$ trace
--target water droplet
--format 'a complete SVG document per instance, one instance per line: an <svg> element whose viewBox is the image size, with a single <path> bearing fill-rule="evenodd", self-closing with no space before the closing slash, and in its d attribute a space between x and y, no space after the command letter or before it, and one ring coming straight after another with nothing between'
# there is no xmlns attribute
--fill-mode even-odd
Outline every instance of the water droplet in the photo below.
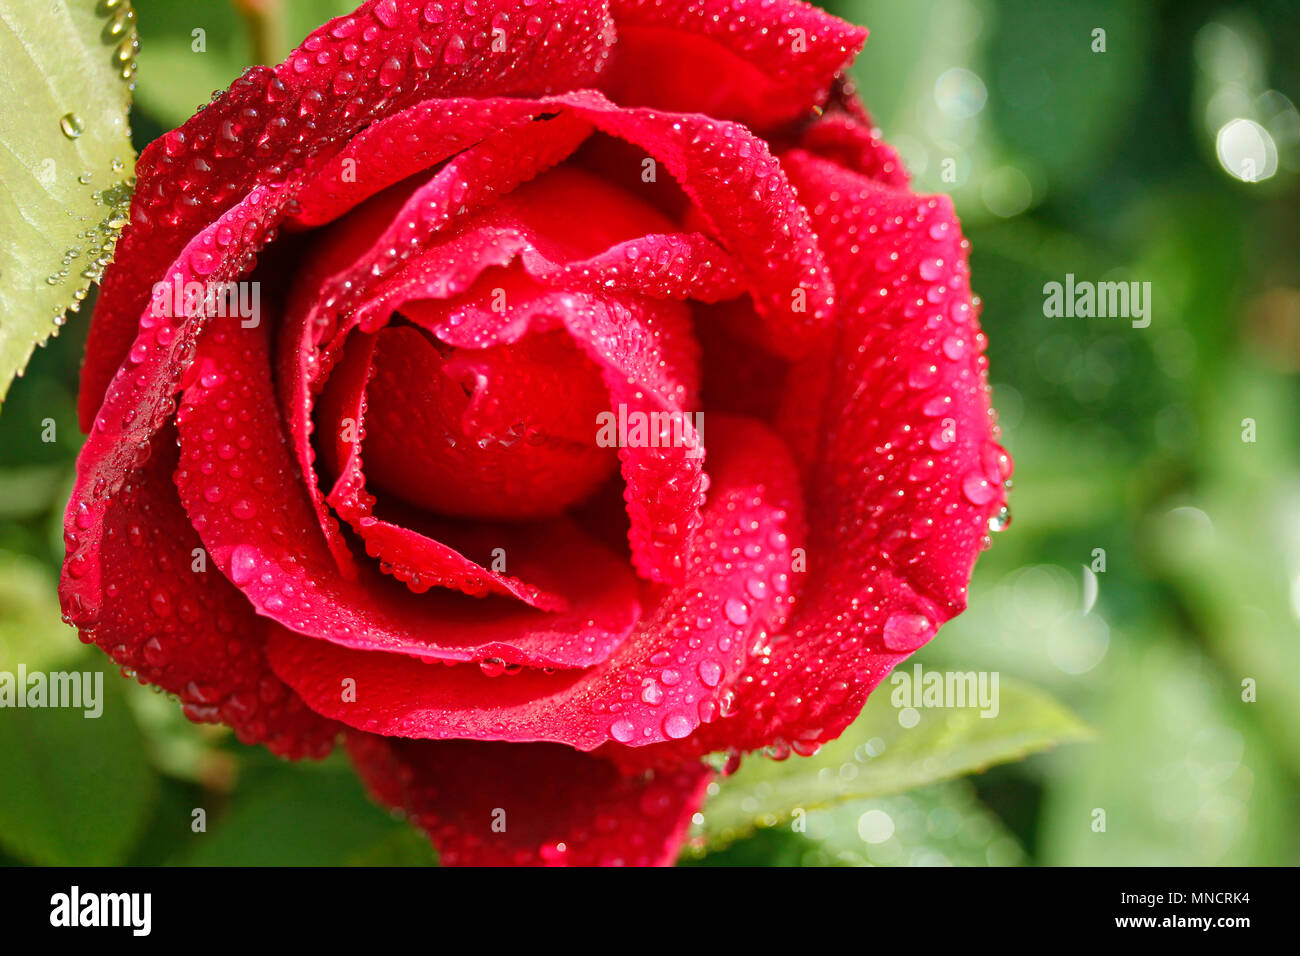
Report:
<svg viewBox="0 0 1300 956"><path fill-rule="evenodd" d="M900 652L911 652L924 645L937 629L925 615L912 613L895 613L888 618L883 629L883 638L886 648Z"/></svg>
<svg viewBox="0 0 1300 956"><path fill-rule="evenodd" d="M70 112L63 115L59 121L60 128L64 136L73 140L77 139L84 131L84 123L80 116L74 112Z"/></svg>
<svg viewBox="0 0 1300 956"><path fill-rule="evenodd" d="M728 598L724 606L724 614L731 623L737 626L742 626L748 621L749 615L749 610L746 604L742 601L736 598Z"/></svg>
<svg viewBox="0 0 1300 956"><path fill-rule="evenodd" d="M985 476L977 471L972 471L965 476L962 484L963 492L971 503L978 506L986 504L995 498L997 492L995 486L991 484Z"/></svg>
<svg viewBox="0 0 1300 956"><path fill-rule="evenodd" d="M1009 506L1003 505L996 513L990 516L988 524L990 531L996 533L1004 531L1011 524L1012 516Z"/></svg>
<svg viewBox="0 0 1300 956"><path fill-rule="evenodd" d="M701 680L707 687L715 687L720 683L723 672L723 668L718 662L710 660L705 660L700 662L697 669Z"/></svg>
<svg viewBox="0 0 1300 956"><path fill-rule="evenodd" d="M688 736L693 728L689 719L682 714L670 714L663 721L663 730L666 736L672 739L680 739Z"/></svg>
<svg viewBox="0 0 1300 956"><path fill-rule="evenodd" d="M250 582L254 577L258 563L256 552L250 546L240 545L233 550L230 560L230 572L231 580L237 585L241 586Z"/></svg>
<svg viewBox="0 0 1300 956"><path fill-rule="evenodd" d="M444 62L449 65L458 65L464 63L467 55L466 52L465 41L459 35L453 34L448 40L445 46L443 53Z"/></svg>
<svg viewBox="0 0 1300 956"><path fill-rule="evenodd" d="M939 259L926 259L921 262L918 268L918 271L921 278L927 281L933 281L939 278L943 273L943 260Z"/></svg>

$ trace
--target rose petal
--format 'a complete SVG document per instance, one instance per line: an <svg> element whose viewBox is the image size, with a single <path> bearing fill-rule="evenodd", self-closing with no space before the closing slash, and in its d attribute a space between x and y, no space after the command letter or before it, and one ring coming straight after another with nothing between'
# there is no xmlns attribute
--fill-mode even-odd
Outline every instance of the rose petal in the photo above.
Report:
<svg viewBox="0 0 1300 956"><path fill-rule="evenodd" d="M584 667L606 659L628 633L639 614L631 571L613 559L585 569L591 574L590 599L561 614L548 614L487 599L481 601L448 592L414 595L399 583L365 567L355 582L340 576L320 534L300 475L293 466L271 392L267 336L264 326L248 330L217 327L201 343L194 381L186 388L180 417L181 464L175 479L185 508L215 562L261 614L299 632L350 647L414 654L431 659L470 661L490 659L555 667ZM243 456L223 454L223 448L247 446Z"/></svg>
<svg viewBox="0 0 1300 956"><path fill-rule="evenodd" d="M141 331L111 385L77 460L77 477L64 521L69 544L64 563L64 609L78 616L98 617L104 603L100 551L105 539L105 521L115 516L115 496L136 474L154 444L156 434L171 422L176 410L175 395L184 369L192 369L191 358L208 317L203 313L184 315L184 302L174 303L169 293L151 300L149 312L141 319ZM236 279L245 267L244 252L261 248L287 200L285 191L260 187L225 213L214 224L197 236L167 271L169 290L207 282L218 283ZM236 322L241 320L227 317L211 321ZM241 237L239 245L227 238L233 236ZM69 575L77 579L75 586L69 583Z"/></svg>
<svg viewBox="0 0 1300 956"><path fill-rule="evenodd" d="M589 93L574 93L552 99L571 106L605 133L636 143L665 166L695 203L699 214L734 258L764 324L755 332L770 349L790 358L807 352L824 335L833 315L834 291L812 227L782 169L763 141L740 125L691 114L668 114L644 109L622 110Z"/></svg>
<svg viewBox="0 0 1300 956"><path fill-rule="evenodd" d="M792 464L780 441L758 423L720 416L713 427L714 479L702 529L695 539L688 577L678 588L658 588L658 599L626 642L603 664L580 673L527 670L512 676L489 677L476 667L425 665L399 655L367 653L310 640L283 630L272 633L270 645L271 664L313 707L360 730L392 736L433 739L467 738L514 741L553 741L588 750L612 740L630 747L683 738L723 712L752 647L764 645L781 625L791 604L790 550L801 534L799 491ZM338 690L344 677L355 680L356 700L342 701Z"/></svg>
<svg viewBox="0 0 1300 956"><path fill-rule="evenodd" d="M649 580L670 581L680 577L702 503L703 444L688 406L697 396L699 371L685 307L673 301L651 302L635 295L608 296L561 292L541 287L520 269L486 272L522 255L538 271L554 268L555 259L586 255L630 233L661 225L657 213L577 170L556 170L510 195L441 244L428 249L358 309L355 319L363 328L382 322L394 311L428 329L449 345L471 351L517 342L530 330L535 334L561 324L603 373L609 392L609 415L624 421L657 416L670 427L663 439L628 444L619 449L632 523L633 560L639 572ZM573 226L566 211L576 204L596 202L609 213L595 234ZM454 299L436 301L432 298L465 287L476 275L480 279ZM595 421L588 440L598 437Z"/></svg>
<svg viewBox="0 0 1300 956"><path fill-rule="evenodd" d="M467 97L434 99L380 119L351 139L339 153L315 163L306 172L299 203L290 222L294 226L315 227L334 221L371 197L414 174L428 170L466 150L477 147L510 130L510 139L526 138L530 133L556 133L542 117L553 109L536 100Z"/></svg>
<svg viewBox="0 0 1300 956"><path fill-rule="evenodd" d="M813 6L793 0L760 3L755 0L615 0L611 5L618 33L613 62L603 86L617 103L713 116L737 121L757 129L768 129L795 118L824 103L833 77L847 66L866 40L867 31L835 18Z"/></svg>
<svg viewBox="0 0 1300 956"><path fill-rule="evenodd" d="M710 728L695 745L752 750L780 740L806 749L838 735L859 712L867 696L897 663L924 644L941 623L963 610L971 568L989 533L990 518L1003 508L1010 463L998 444L990 410L983 342L968 282L967 249L949 199L895 190L805 153L793 152L782 159L822 232L848 320L831 374L823 439L809 498L808 582L788 627L766 655L752 662L737 690L736 718Z"/></svg>
<svg viewBox="0 0 1300 956"><path fill-rule="evenodd" d="M482 289L477 300L472 293L451 306L425 300L402 304L403 314L455 346L467 348L490 341L494 330L516 337L541 324L536 319L558 319L591 360L602 369L611 406L593 426L592 439L617 442L631 526L630 537L634 565L644 578L667 583L682 578L692 537L699 526L704 489L704 442L697 425L701 420L682 406L680 396L693 393L671 375L684 361L670 357L692 347L685 311L666 308L677 303L661 303L652 309L640 301L597 298L571 293L548 293L530 297L525 289L510 290L505 297L510 306L503 320L484 300L492 290ZM643 435L634 430L640 422Z"/></svg>
<svg viewBox="0 0 1300 956"><path fill-rule="evenodd" d="M730 254L744 287L751 293L762 324L754 333L770 349L788 358L807 353L825 334L833 315L834 291L808 217L780 166L763 141L740 125L696 115L618 109L596 93L586 92L548 98L541 103L559 112L550 123L584 120L609 134L637 144L674 176L697 207L695 214L709 229L711 234ZM342 310L359 301L374 284L360 288L368 274L389 275L450 220L446 200L416 192L391 229L356 266L330 284L329 295L341 299L344 282L351 283L352 291L335 306ZM453 181L468 202L482 195L478 172L456 169L453 179L450 164L423 188L441 196ZM522 142L511 154L530 171L509 186L493 183L496 194L504 193L545 166L527 165L537 144Z"/></svg>
<svg viewBox="0 0 1300 956"><path fill-rule="evenodd" d="M429 333L409 325L381 329L369 394L364 449L368 480L375 492L437 515L497 522L551 518L591 495L613 475L617 460L614 449L596 445L596 416L609 402L599 369L560 331L533 334L512 345L478 350L454 350L444 359Z"/></svg>
<svg viewBox="0 0 1300 956"><path fill-rule="evenodd" d="M405 811L430 835L444 865L669 865L676 859L693 814L702 801L711 773L699 762L655 775L624 776L602 759L558 745L394 740L355 732L348 737L349 753L376 800Z"/></svg>

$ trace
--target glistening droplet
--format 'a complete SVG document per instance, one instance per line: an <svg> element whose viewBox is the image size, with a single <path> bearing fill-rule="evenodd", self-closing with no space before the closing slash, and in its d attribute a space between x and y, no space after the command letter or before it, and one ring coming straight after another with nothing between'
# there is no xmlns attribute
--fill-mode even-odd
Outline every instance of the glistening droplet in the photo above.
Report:
<svg viewBox="0 0 1300 956"><path fill-rule="evenodd" d="M60 118L59 123L61 131L68 139L75 140L84 132L84 122L75 112L70 112L65 114Z"/></svg>

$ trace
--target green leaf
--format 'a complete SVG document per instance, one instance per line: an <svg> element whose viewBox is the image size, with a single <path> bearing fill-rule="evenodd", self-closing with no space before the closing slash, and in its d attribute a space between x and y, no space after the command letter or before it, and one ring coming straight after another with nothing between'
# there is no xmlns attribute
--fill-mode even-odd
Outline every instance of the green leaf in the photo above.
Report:
<svg viewBox="0 0 1300 956"><path fill-rule="evenodd" d="M231 809L220 818L209 808L209 831L195 838L193 850L180 861L191 865L341 865L354 862L411 863L411 840L399 832L410 827L391 818L369 800L355 774L345 767L297 765L291 768L277 765L243 782L235 792ZM425 840L425 863L432 860L432 851Z"/></svg>
<svg viewBox="0 0 1300 956"><path fill-rule="evenodd" d="M963 866L1010 865L1024 863L1025 852L993 813L981 803L968 780L950 781L879 799L845 802L825 809L809 811L805 816L756 833L724 848L700 857L683 859L683 865L704 866L902 866L950 865Z"/></svg>
<svg viewBox="0 0 1300 956"><path fill-rule="evenodd" d="M722 779L703 812L703 844L720 847L757 829L792 820L795 814L848 801L885 796L977 771L1065 742L1086 739L1091 733L1071 712L1040 691L1001 676L996 717L982 717L979 707L925 708L904 712L891 703L892 684L886 683L870 697L861 717L840 736L811 757L791 757L783 762L752 755L733 776ZM907 722L916 719L915 726L903 727L900 716Z"/></svg>
<svg viewBox="0 0 1300 956"><path fill-rule="evenodd" d="M146 826L156 797L157 778L148 763L143 741L123 699L117 672L104 673L97 667L102 657L83 656L62 669L92 675L92 680L102 681L102 714L96 718L86 717L84 708L0 708L0 843L6 851L28 862L43 865L99 866L121 864Z"/></svg>
<svg viewBox="0 0 1300 956"><path fill-rule="evenodd" d="M127 115L137 39L129 0L0 0L0 122L0 232L5 240L0 249L0 401L13 378L23 370L35 346L52 334L68 309L76 310L109 260L120 228L125 225L134 163Z"/></svg>
<svg viewBox="0 0 1300 956"><path fill-rule="evenodd" d="M978 798L970 780L954 780L875 800L855 801L808 813L807 834L817 851L803 865L894 866L1003 866L1023 864L1025 851L1000 821Z"/></svg>

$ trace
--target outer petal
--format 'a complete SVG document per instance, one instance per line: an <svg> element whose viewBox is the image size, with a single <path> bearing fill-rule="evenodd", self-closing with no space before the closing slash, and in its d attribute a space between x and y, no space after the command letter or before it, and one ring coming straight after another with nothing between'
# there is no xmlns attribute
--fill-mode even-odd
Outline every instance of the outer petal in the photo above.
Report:
<svg viewBox="0 0 1300 956"><path fill-rule="evenodd" d="M278 631L271 638L271 664L316 709L358 729L391 736L437 739L464 738L515 741L556 741L587 751L611 740L633 746L683 738L727 709L731 685L742 671L751 648L763 646L780 627L791 604L790 551L803 533L794 468L779 440L757 423L719 416L711 426L713 486L686 580L674 589L658 589L659 598L633 634L605 664L585 670L548 673L526 669L514 676L488 677L477 667L422 665L403 656L356 651ZM343 702L338 691L343 677L356 680L356 701Z"/></svg>
<svg viewBox="0 0 1300 956"><path fill-rule="evenodd" d="M128 357L113 382L78 458L76 480L65 518L67 548L60 591L65 613L81 628L93 627L108 603L102 552L110 529L121 519L118 495L134 479L156 443L156 434L170 422L176 410L175 395L183 368L188 368L206 319L201 315L172 317L166 302L153 302ZM276 221L287 198L285 191L258 187L243 201L230 209L212 226L196 237L167 271L168 278L181 286L194 282L223 282L237 277L244 267L243 256L266 240L268 223Z"/></svg>
<svg viewBox="0 0 1300 956"><path fill-rule="evenodd" d="M259 183L296 180L304 164L336 151L368 123L434 96L532 94L573 88L590 81L604 67L614 36L606 4L556 0L528 0L515 4L431 4L416 0L367 0L354 13L323 25L285 62L273 69L258 66L247 71L228 91L185 124L146 149L139 160L131 216L102 287L89 340L80 400L83 427L88 428L108 383L132 343L153 282L197 232ZM492 49L498 36L505 40L505 49Z"/></svg>
<svg viewBox="0 0 1300 956"><path fill-rule="evenodd" d="M378 801L410 813L416 823L428 832L444 865L669 865L674 861L712 774L698 762L653 775L623 776L608 761L558 745L491 743L475 741L404 741L353 732L347 742L354 764Z"/></svg>
<svg viewBox="0 0 1300 956"><path fill-rule="evenodd" d="M200 722L226 722L247 743L263 742L276 753L293 757L326 755L340 726L311 712L268 668L264 654L265 625L215 567L209 566L198 538L179 503L170 479L176 460L175 430L168 426L142 451L149 456L134 475L122 478L101 523L94 525L89 506L75 498L69 509L67 544L77 555L65 569L61 592L67 619L80 629L82 638L103 648L121 667L133 670L140 680L178 695L188 718ZM99 539L93 548L80 550L83 535Z"/></svg>
<svg viewBox="0 0 1300 956"><path fill-rule="evenodd" d="M768 129L806 113L825 102L833 77L849 64L866 39L867 31L842 21L806 3L789 0L614 0L612 7L619 38L604 87L616 102L712 116L740 122L757 129Z"/></svg>
<svg viewBox="0 0 1300 956"><path fill-rule="evenodd" d="M926 642L942 622L964 609L970 573L978 551L987 544L991 518L1003 507L1010 462L996 442L986 379L986 361L968 281L967 246L947 197L924 197L889 188L805 153L794 152L783 159L829 245L828 254L845 305L846 326L831 377L821 448L810 488L808 581L787 630L748 668L737 690L736 717L709 728L700 745L754 749L782 740L801 750L835 737L858 714L869 692L901 661Z"/></svg>
<svg viewBox="0 0 1300 956"><path fill-rule="evenodd" d="M638 614L631 569L612 559L580 570L598 582L589 592L598 596L561 614L545 614L510 602L490 603L447 592L418 595L369 568L354 582L339 575L318 531L311 505L287 449L271 390L267 338L264 325L252 330L216 328L204 339L179 417L182 461L175 480L186 510L216 563L261 614L302 633L342 645L446 660L477 661L492 658L512 663L581 668L605 659L629 632Z"/></svg>

